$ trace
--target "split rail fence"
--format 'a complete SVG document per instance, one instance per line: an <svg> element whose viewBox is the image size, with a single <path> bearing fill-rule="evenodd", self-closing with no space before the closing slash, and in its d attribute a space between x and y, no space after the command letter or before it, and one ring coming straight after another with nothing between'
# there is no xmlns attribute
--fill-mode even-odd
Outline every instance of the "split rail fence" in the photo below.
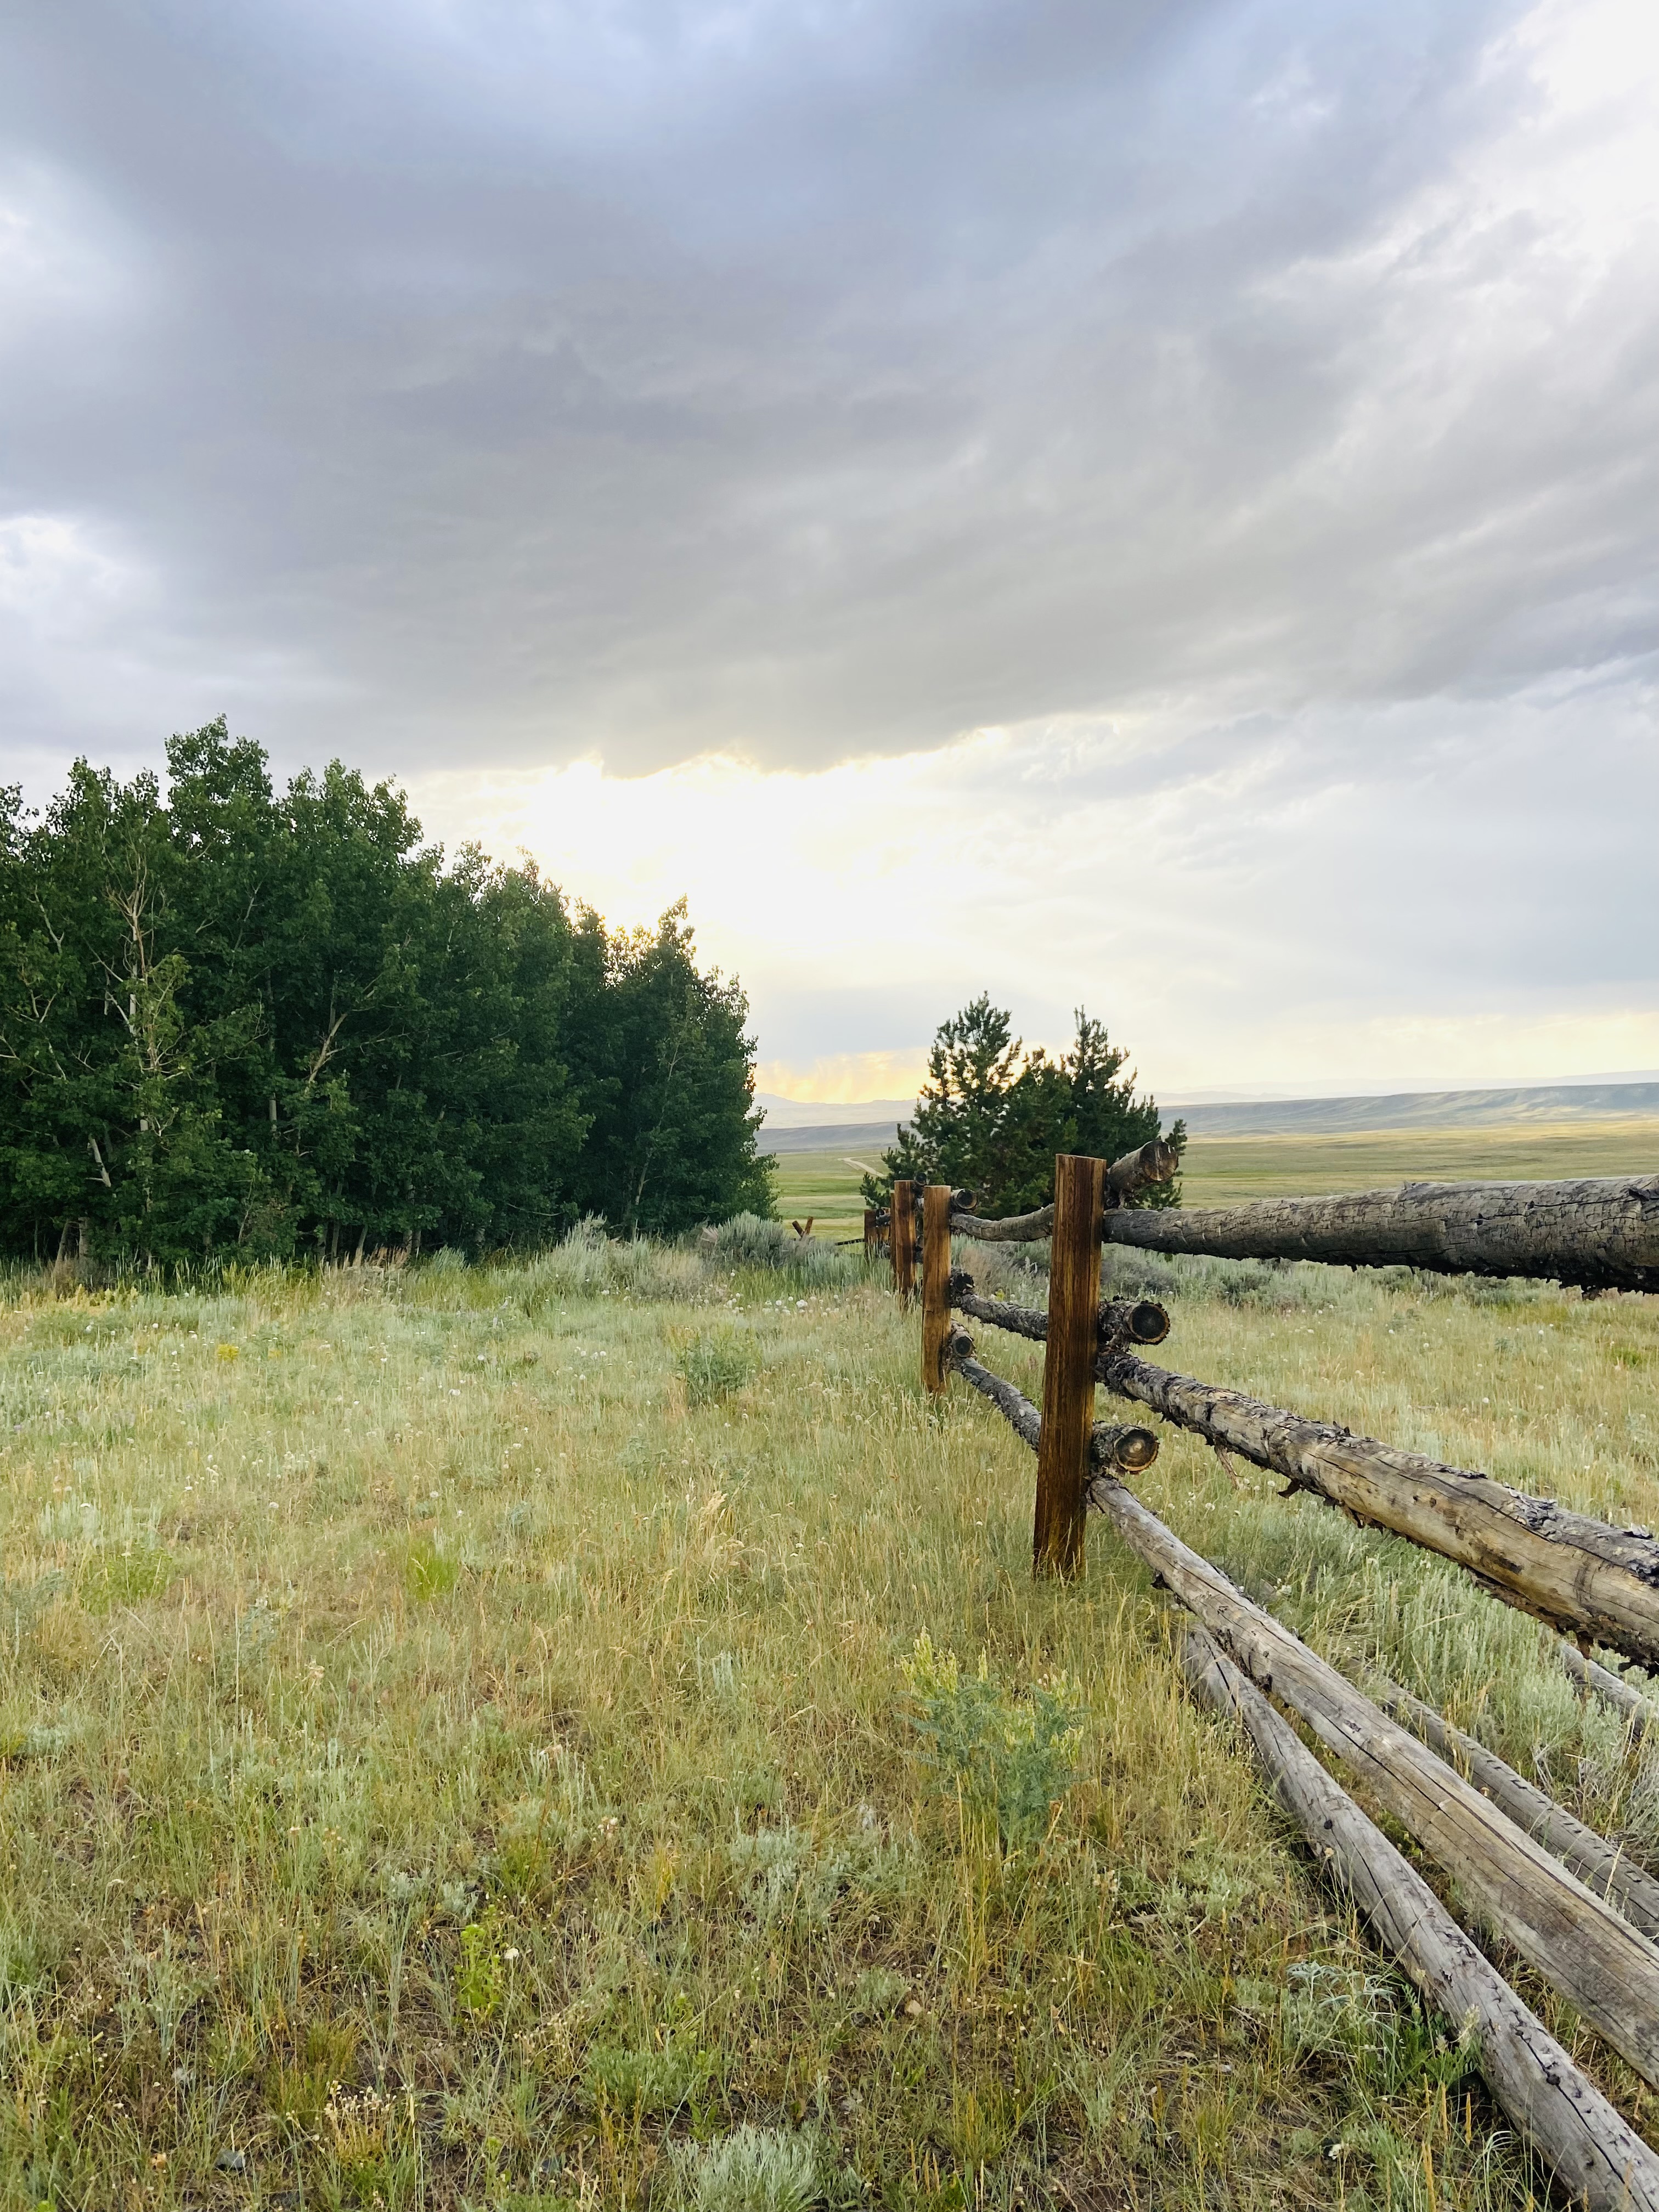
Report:
<svg viewBox="0 0 1659 2212"><path fill-rule="evenodd" d="M1298 1259L1549 1279L1592 1290L1659 1290L1659 1177L1525 1184L1406 1185L1401 1191L1188 1211L1132 1206L1136 1192L1173 1176L1176 1154L1158 1141L1115 1162L1060 1155L1052 1205L1018 1218L981 1218L968 1191L896 1182L890 1207L865 1214L866 1249L890 1245L895 1288L908 1304L921 1291L922 1382L936 1395L956 1376L987 1397L1037 1456L1032 1559L1037 1575L1074 1576L1083 1565L1087 1513L1097 1510L1194 1620L1182 1662L1195 1694L1240 1723L1282 1803L1425 1998L1468 2037L1493 2097L1575 2201L1599 2212L1659 2212L1659 2158L1598 2090L1276 1708L1287 1708L1436 1863L1475 1920L1541 1973L1649 2085L1659 2089L1659 1881L1488 1751L1391 1682L1367 1695L1185 1545L1134 1496L1128 1481L1158 1456L1157 1433L1134 1421L1096 1422L1097 1388L1285 1479L1286 1497L1301 1491L1455 1563L1491 1593L1555 1631L1563 1663L1580 1686L1620 1711L1633 1747L1655 1708L1589 1651L1596 1643L1659 1673L1659 1541L1647 1528L1619 1528L1496 1481L1159 1367L1143 1356L1170 1334L1170 1316L1156 1300L1101 1299L1103 1245L1235 1258ZM1050 1243L1047 1310L981 1296L952 1257L955 1241ZM1043 1343L1042 1407L981 1362L957 1315Z"/></svg>

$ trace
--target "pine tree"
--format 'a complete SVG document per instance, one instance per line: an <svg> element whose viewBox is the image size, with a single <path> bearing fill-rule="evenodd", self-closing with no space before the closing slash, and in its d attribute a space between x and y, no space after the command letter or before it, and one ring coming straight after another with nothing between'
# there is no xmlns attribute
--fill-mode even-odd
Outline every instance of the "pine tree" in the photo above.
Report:
<svg viewBox="0 0 1659 2212"><path fill-rule="evenodd" d="M948 1183L973 1190L979 1209L989 1215L1031 1211L1051 1199L1055 1154L1072 1152L1113 1160L1162 1133L1180 1150L1187 1136L1182 1121L1163 1133L1155 1101L1136 1097L1127 1052L1111 1044L1105 1026L1079 1008L1073 1046L1058 1060L1013 1036L1011 1016L982 993L937 1030L915 1115L883 1155L884 1174L863 1178L866 1203L885 1205L896 1179ZM1144 1191L1133 1202L1159 1206L1179 1204L1179 1180Z"/></svg>

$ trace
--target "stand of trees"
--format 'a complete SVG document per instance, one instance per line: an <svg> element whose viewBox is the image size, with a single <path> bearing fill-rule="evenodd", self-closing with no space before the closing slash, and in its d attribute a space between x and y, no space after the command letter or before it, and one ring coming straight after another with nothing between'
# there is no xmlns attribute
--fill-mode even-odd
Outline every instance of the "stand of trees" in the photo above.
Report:
<svg viewBox="0 0 1659 2212"><path fill-rule="evenodd" d="M526 866L495 868L472 847L445 863L395 790L335 764L274 791L262 749L229 736L223 720L168 744L167 787L148 773L125 785L81 761L43 818L25 815L16 790L0 790L0 1250L16 1256L133 1256L167 1263L233 1250L252 1260L446 1243L477 1249L543 1240L590 1212L623 1230L670 1233L744 1209L770 1212L769 1164L757 1153L746 999L735 981L699 970L683 902L651 932L616 933Z"/></svg>
<svg viewBox="0 0 1659 2212"><path fill-rule="evenodd" d="M1008 1215L1036 1209L1053 1199L1054 1158L1061 1152L1114 1159L1161 1135L1181 1150L1187 1138L1181 1121L1163 1132L1155 1101L1134 1096L1134 1071L1123 1073L1128 1055L1110 1043L1104 1026L1079 1008L1073 1046L1056 1060L1039 1048L1029 1053L1012 1034L1011 1016L981 994L937 1030L916 1114L883 1156L884 1175L863 1178L866 1204L885 1205L895 1179L906 1178L968 1187L987 1215ZM1130 1202L1161 1207L1180 1204L1180 1180L1149 1187Z"/></svg>

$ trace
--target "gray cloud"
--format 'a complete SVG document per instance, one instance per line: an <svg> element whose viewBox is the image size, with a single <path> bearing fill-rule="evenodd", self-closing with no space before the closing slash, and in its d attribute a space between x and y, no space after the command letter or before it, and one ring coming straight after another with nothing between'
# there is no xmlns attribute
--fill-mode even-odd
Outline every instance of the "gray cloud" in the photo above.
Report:
<svg viewBox="0 0 1659 2212"><path fill-rule="evenodd" d="M805 765L1048 714L1173 712L1182 743L1338 782L1349 747L1389 784L1390 705L1446 699L1486 709L1553 684L1593 719L1595 684L1636 681L1653 639L1656 304L1639 233L1537 182L1573 146L1513 6L1183 4L281 5L257 10L23 0L5 58L0 680L13 747L24 763L120 753L227 706L287 762L339 750L381 770L601 752L619 770L712 748ZM1399 782L1466 803L1455 750L1399 762ZM1486 740L1539 788L1527 709Z"/></svg>

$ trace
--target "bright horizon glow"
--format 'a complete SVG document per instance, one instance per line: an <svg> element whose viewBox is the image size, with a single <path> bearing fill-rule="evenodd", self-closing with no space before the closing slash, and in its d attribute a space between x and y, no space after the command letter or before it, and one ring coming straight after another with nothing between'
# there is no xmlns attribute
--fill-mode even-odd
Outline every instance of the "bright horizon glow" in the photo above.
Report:
<svg viewBox="0 0 1659 2212"><path fill-rule="evenodd" d="M1340 994L1354 937L1337 919L1316 939L1225 917L1243 901L1255 842L1281 831L1286 808L1306 836L1323 810L1297 777L1260 788L1204 765L1186 786L1148 793L1113 873L1113 903L1102 909L1098 854L1113 850L1127 752L1116 730L981 731L937 752L841 765L815 775L710 758L635 779L610 776L592 760L525 775L431 775L410 780L410 797L431 835L478 842L498 860L528 853L548 877L622 927L647 926L685 895L702 956L746 984L762 1042L757 1086L794 1100L830 1103L915 1095L934 1026L981 988L1010 1010L1027 1043L1064 1048L1072 1006L1084 1003L1128 1044L1142 1084L1164 1098L1267 1088L1285 1097L1322 1091L1492 1087L1493 1067L1524 1071L1507 1081L1548 1085L1659 1063L1659 1008L1568 990L1559 1005L1468 1005L1445 1011L1340 1009ZM815 1053L811 1028L790 1018L802 1000L830 1008L816 1025L843 1024L872 1003L909 1028L902 1042ZM1259 1035L1247 973L1276 972L1278 1018ZM1135 915L1175 915L1152 961L1131 944ZM1237 850L1218 854L1205 829L1206 810L1224 807ZM1340 825L1334 819L1326 874L1340 878ZM1192 1005L1206 1006L1201 1036L1190 1034ZM769 1033L809 1047L768 1050ZM1340 812L1364 823L1346 791Z"/></svg>

